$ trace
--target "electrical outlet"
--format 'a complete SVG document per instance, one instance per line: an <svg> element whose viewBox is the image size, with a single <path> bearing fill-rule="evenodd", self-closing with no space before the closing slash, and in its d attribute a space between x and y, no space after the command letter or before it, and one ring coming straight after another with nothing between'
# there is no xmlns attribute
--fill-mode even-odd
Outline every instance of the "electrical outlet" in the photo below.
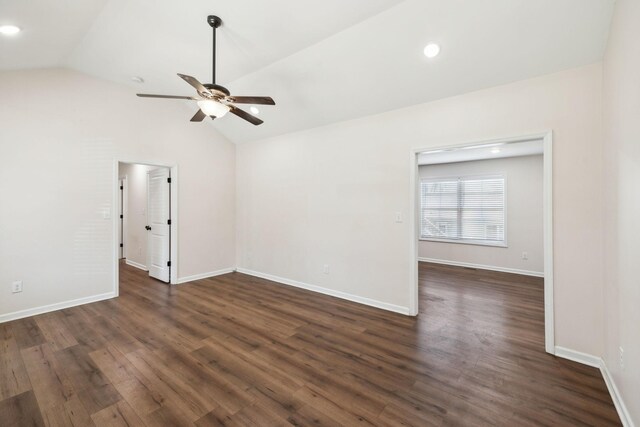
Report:
<svg viewBox="0 0 640 427"><path fill-rule="evenodd" d="M23 282L21 281L14 281L12 284L12 293L17 293L22 292L23 288Z"/></svg>
<svg viewBox="0 0 640 427"><path fill-rule="evenodd" d="M329 274L329 265L327 264L326 263L323 267L323 273L325 274Z"/></svg>
<svg viewBox="0 0 640 427"><path fill-rule="evenodd" d="M395 215L395 222L397 223L401 223L403 222L402 213L400 212L396 212Z"/></svg>
<svg viewBox="0 0 640 427"><path fill-rule="evenodd" d="M621 371L624 371L625 368L624 363L624 350L622 346L620 346L619 349L619 362Z"/></svg>
<svg viewBox="0 0 640 427"><path fill-rule="evenodd" d="M528 260L528 252L522 252L522 260Z"/></svg>

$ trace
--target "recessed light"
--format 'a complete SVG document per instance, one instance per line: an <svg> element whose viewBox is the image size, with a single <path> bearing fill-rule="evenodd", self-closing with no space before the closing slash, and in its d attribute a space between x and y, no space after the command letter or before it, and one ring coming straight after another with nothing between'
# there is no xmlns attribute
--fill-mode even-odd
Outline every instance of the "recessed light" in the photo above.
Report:
<svg viewBox="0 0 640 427"><path fill-rule="evenodd" d="M131 80L136 83L144 83L144 79L142 77L138 76L135 76L131 77Z"/></svg>
<svg viewBox="0 0 640 427"><path fill-rule="evenodd" d="M2 25L4 26L0 26L0 34L7 35L14 35L20 32L22 30L18 27L13 25Z"/></svg>
<svg viewBox="0 0 640 427"><path fill-rule="evenodd" d="M251 106L250 109L251 113L255 114L256 115L260 113L260 111L257 107L253 106Z"/></svg>
<svg viewBox="0 0 640 427"><path fill-rule="evenodd" d="M434 43L430 43L426 45L424 49L424 53L427 58L433 58L439 54L440 52L440 47L438 44Z"/></svg>
<svg viewBox="0 0 640 427"><path fill-rule="evenodd" d="M496 154L500 153L502 151L498 148L495 148L491 150L491 153Z"/></svg>

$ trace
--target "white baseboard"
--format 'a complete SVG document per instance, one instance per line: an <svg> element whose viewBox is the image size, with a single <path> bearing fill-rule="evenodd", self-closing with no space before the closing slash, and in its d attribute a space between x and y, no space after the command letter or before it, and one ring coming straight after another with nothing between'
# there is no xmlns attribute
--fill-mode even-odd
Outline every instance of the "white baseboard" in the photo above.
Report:
<svg viewBox="0 0 640 427"><path fill-rule="evenodd" d="M189 282L208 278L217 276L231 273L235 271L235 268L226 268L228 269L223 269L211 272L199 274L183 277L178 279L177 284L181 284Z"/></svg>
<svg viewBox="0 0 640 427"><path fill-rule="evenodd" d="M148 271L147 267L145 265L126 259L126 261L125 261L127 265L140 269L144 271Z"/></svg>
<svg viewBox="0 0 640 427"><path fill-rule="evenodd" d="M634 427L635 425L618 389L610 372L607 367L605 362L601 359L600 369L619 416L624 427Z"/></svg>
<svg viewBox="0 0 640 427"><path fill-rule="evenodd" d="M600 368L602 360L600 357L558 346L555 346L555 356L570 360L593 367Z"/></svg>
<svg viewBox="0 0 640 427"><path fill-rule="evenodd" d="M447 265L478 269L494 271L524 275L536 277L544 277L544 272L540 272L525 270L502 267L493 266L478 264L454 261L436 259L420 257L419 256L418 261Z"/></svg>
<svg viewBox="0 0 640 427"><path fill-rule="evenodd" d="M28 317L68 308L85 304L96 302L113 298L114 298L118 295L114 292L110 292L102 294L62 302L33 308L0 315L0 323L2 323Z"/></svg>
<svg viewBox="0 0 640 427"><path fill-rule="evenodd" d="M563 358L594 367L599 368L618 414L624 427L633 427L635 426L612 376L606 365L605 361L600 357L558 346L555 346L555 355Z"/></svg>
<svg viewBox="0 0 640 427"><path fill-rule="evenodd" d="M387 303L372 299L355 295L322 287L280 277L243 268L237 268L237 272L269 280L275 282L308 290L331 296L390 311L406 315L410 315L410 311L408 307L405 307Z"/></svg>

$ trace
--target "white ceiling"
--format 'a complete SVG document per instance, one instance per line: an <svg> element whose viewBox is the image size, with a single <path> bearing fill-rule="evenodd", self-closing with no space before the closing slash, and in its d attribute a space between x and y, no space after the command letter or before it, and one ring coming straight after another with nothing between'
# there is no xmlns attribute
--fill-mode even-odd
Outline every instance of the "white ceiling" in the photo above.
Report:
<svg viewBox="0 0 640 427"><path fill-rule="evenodd" d="M148 0L109 0L70 60L71 66L87 73L125 83L133 74L144 77L148 89L188 91L189 87L175 75L179 73L192 75L207 84L211 79L212 30L205 20L208 15L215 14L223 20L223 25L218 32L218 83L225 85L245 75L292 54L381 11L399 2L398 0L325 0L321 2L293 0L244 0L240 1L218 0L192 0L185 2L170 0L155 0L151 8ZM267 81L263 89L268 91L269 86Z"/></svg>
<svg viewBox="0 0 640 427"><path fill-rule="evenodd" d="M53 67L63 65L66 59L84 36L107 0L0 0L0 25L16 25L22 29L20 33L11 37L0 37L0 70Z"/></svg>
<svg viewBox="0 0 640 427"><path fill-rule="evenodd" d="M418 154L418 165L427 165L462 162L480 160L526 156L543 154L543 141L539 139L537 140L525 141L513 143L493 143L474 145L461 148L455 148L444 150L436 150Z"/></svg>
<svg viewBox="0 0 640 427"><path fill-rule="evenodd" d="M119 0L63 1L35 0L19 2L0 1L0 21L10 21L26 29L19 39L0 41L0 48L14 41L13 55L0 51L0 68L66 65L95 76L129 85L136 92L191 95L191 88L176 76L179 71L209 83L211 63L211 29L206 23L207 14L218 14L225 22L218 32L218 81L237 95L270 95L276 100L277 107L261 107L262 126L254 127L232 115L209 123L235 142L249 141L369 115L596 62L603 56L614 0L331 0L319 2L292 0L245 0L241 1L195 0L188 2L158 0L152 3L141 0ZM437 41L443 49L439 56L429 61L421 52L428 41ZM176 102L185 104L185 121L191 117L197 106L181 101L149 99L145 102ZM39 26L51 17L58 19L54 29ZM145 78L144 85L130 82L131 75ZM6 3L16 3L8 18ZM48 44L60 44L60 49L48 50ZM69 45L76 46L69 55Z"/></svg>

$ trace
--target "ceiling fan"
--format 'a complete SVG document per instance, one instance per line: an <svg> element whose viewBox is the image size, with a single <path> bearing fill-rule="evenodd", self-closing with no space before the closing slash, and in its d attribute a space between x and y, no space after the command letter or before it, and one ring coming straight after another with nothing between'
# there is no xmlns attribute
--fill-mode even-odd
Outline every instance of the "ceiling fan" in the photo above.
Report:
<svg viewBox="0 0 640 427"><path fill-rule="evenodd" d="M234 105L235 104L252 104L275 105L274 101L271 97L259 96L232 96L229 90L222 86L215 83L216 79L216 29L221 26L222 21L218 16L211 15L207 17L208 24L213 28L213 50L212 73L212 83L208 84L202 84L195 78L188 75L179 74L177 75L197 90L197 96L180 96L145 94L137 94L138 97L178 99L192 100L197 101L199 109L191 119L190 122L201 122L207 115L213 119L220 118L229 112L255 125L261 125L263 121Z"/></svg>

